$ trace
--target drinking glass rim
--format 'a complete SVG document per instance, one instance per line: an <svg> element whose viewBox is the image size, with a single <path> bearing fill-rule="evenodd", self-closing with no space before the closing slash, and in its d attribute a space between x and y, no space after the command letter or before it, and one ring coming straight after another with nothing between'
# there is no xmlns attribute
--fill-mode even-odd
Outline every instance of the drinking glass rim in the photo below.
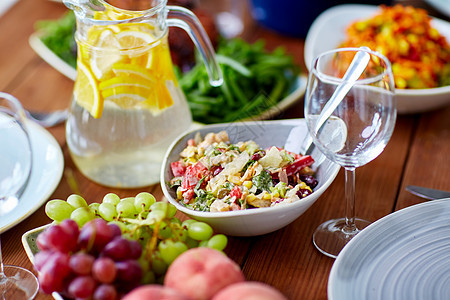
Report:
<svg viewBox="0 0 450 300"><path fill-rule="evenodd" d="M311 72L315 74L317 77L330 82L333 83L339 84L343 82L343 78L339 78L331 75L328 75L317 70L315 66L320 58L328 55L333 53L344 52L355 52L362 51L378 57L383 60L386 65L386 67L383 72L375 76L367 78L359 79L354 82L354 85L364 85L380 81L386 76L389 71L392 75L388 77L391 79L393 87L393 77L392 68L391 64L387 57L380 53L376 51L370 49L366 49L354 47L344 47L342 48L338 48L326 51L321 53L314 58L312 63Z"/></svg>

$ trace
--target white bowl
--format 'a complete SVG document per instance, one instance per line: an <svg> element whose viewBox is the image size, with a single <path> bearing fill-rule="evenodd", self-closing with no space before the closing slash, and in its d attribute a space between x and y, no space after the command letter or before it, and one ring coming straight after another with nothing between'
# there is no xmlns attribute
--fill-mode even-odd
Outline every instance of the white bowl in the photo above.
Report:
<svg viewBox="0 0 450 300"><path fill-rule="evenodd" d="M346 28L352 23L358 20L369 18L378 12L380 7L371 5L343 4L331 8L325 11L314 21L309 30L305 42L304 57L306 66L309 70L311 64L314 58L321 53L338 47L340 43L346 39ZM450 85L444 87L425 89L396 89L396 96L398 113L403 114L419 113L432 110L450 104ZM435 28L450 42L450 23L433 17L431 25Z"/></svg>
<svg viewBox="0 0 450 300"><path fill-rule="evenodd" d="M284 147L288 150L298 153L299 148L307 133L307 127L304 119L293 119L289 120L242 122L208 125L198 129L189 131L177 139L170 147L165 157L161 172L161 184L164 195L180 211L194 219L208 223L218 232L233 236L252 236L266 234L277 230L291 223L309 208L331 184L338 173L340 167L330 161L318 150L313 150L312 155L316 162L312 166L316 173L318 185L312 194L294 203L273 207L221 212L204 212L188 209L177 201L175 190L169 188L167 184L173 176L170 167L170 163L179 160L179 154L186 146L188 140L194 137L198 131L204 137L206 133L226 130L232 143L243 141L252 140L264 148L272 146Z"/></svg>

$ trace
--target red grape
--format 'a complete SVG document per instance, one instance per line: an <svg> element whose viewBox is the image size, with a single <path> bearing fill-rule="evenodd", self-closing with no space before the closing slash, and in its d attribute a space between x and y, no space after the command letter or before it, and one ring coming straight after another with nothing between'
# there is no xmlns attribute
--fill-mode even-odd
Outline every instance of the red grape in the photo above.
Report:
<svg viewBox="0 0 450 300"><path fill-rule="evenodd" d="M105 284L101 284L103 285L98 286L95 291L93 296L93 300L116 300L118 297L116 289L113 285Z"/></svg>
<svg viewBox="0 0 450 300"><path fill-rule="evenodd" d="M78 241L81 247L90 251L94 253L98 253L102 251L105 245L111 240L113 236L113 232L110 226L102 219L97 218L86 223L82 228L79 235Z"/></svg>
<svg viewBox="0 0 450 300"><path fill-rule="evenodd" d="M104 248L102 254L113 259L113 260L118 261L124 260L130 257L131 252L131 248L129 242L125 238L119 237L118 237L109 242Z"/></svg>
<svg viewBox="0 0 450 300"><path fill-rule="evenodd" d="M75 278L69 283L68 290L69 293L72 297L77 298L87 298L93 295L94 291L96 287L96 283L94 279L90 276L79 276Z"/></svg>
<svg viewBox="0 0 450 300"><path fill-rule="evenodd" d="M53 251L49 250L44 250L37 253L36 254L34 258L34 266L37 271L40 271L41 269L47 262L54 253Z"/></svg>
<svg viewBox="0 0 450 300"><path fill-rule="evenodd" d="M120 228L117 224L112 223L108 223L108 226L110 226L112 231L112 237L114 238L122 235L122 232Z"/></svg>
<svg viewBox="0 0 450 300"><path fill-rule="evenodd" d="M135 240L128 240L130 247L130 259L139 259L142 253L142 247L140 244L140 243Z"/></svg>
<svg viewBox="0 0 450 300"><path fill-rule="evenodd" d="M46 250L50 250L51 248L51 246L50 246L46 230L45 230L39 234L36 240L37 247L42 251Z"/></svg>
<svg viewBox="0 0 450 300"><path fill-rule="evenodd" d="M58 225L54 225L45 229L43 233L39 235L37 241L38 247L42 250L47 250L51 249L66 253L75 250L77 245L77 240L73 238L72 234L69 233L60 226Z"/></svg>
<svg viewBox="0 0 450 300"><path fill-rule="evenodd" d="M96 258L92 256L92 255L80 252L80 253L75 254L70 257L70 265L71 269L75 274L80 275L89 275L91 272L93 264Z"/></svg>
<svg viewBox="0 0 450 300"><path fill-rule="evenodd" d="M54 291L61 291L63 288L63 282L65 278L70 272L69 259L70 261L69 255L64 253L58 252L54 252L49 256L44 266L43 264L39 273L39 280L41 289L46 293L51 293Z"/></svg>
<svg viewBox="0 0 450 300"><path fill-rule="evenodd" d="M110 283L114 281L116 277L117 271L115 263L111 258L107 257L103 257L96 259L93 265L92 272L94 278L100 282L105 283Z"/></svg>
<svg viewBox="0 0 450 300"><path fill-rule="evenodd" d="M79 232L79 228L77 223L74 220L70 219L66 219L59 223L59 227L60 226L76 240L78 239Z"/></svg>
<svg viewBox="0 0 450 300"><path fill-rule="evenodd" d="M140 282L140 281L142 277L142 269L140 265L137 261L133 260L127 260L120 262L116 262L117 274L117 279L123 282L128 282L126 283L135 282Z"/></svg>

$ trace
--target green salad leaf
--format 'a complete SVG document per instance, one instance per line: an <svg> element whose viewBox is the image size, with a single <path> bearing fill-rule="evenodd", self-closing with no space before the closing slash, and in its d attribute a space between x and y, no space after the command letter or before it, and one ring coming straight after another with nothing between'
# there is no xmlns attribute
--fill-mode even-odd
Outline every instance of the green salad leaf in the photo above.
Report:
<svg viewBox="0 0 450 300"><path fill-rule="evenodd" d="M214 87L210 85L208 76L205 66L198 58L197 63L190 71L183 73L177 72L181 87L185 94L192 112L194 120L203 123L210 123L229 122L249 118L259 114L276 104L288 94L299 73L299 68L293 63L293 58L285 53L284 49L280 47L271 52L266 51L264 47L264 41L261 40L251 44L239 38L228 40L222 39L216 49L218 62L223 72L224 82L221 87Z"/></svg>
<svg viewBox="0 0 450 300"><path fill-rule="evenodd" d="M75 21L75 17L72 11L68 11L64 16L56 20L41 20L36 23L36 28L41 34L40 39L47 47L59 57L73 67L76 68L76 44L74 39Z"/></svg>

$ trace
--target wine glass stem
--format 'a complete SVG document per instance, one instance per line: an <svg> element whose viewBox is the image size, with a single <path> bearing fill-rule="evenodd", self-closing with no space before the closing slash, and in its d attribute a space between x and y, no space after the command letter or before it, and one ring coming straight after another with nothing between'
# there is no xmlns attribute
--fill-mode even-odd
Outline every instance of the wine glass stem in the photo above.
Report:
<svg viewBox="0 0 450 300"><path fill-rule="evenodd" d="M4 273L3 261L2 254L1 235L0 236L0 280L3 277Z"/></svg>
<svg viewBox="0 0 450 300"><path fill-rule="evenodd" d="M346 225L344 226L343 231L348 234L354 233L357 229L355 223L355 168L345 168L345 190L346 206L345 221Z"/></svg>

